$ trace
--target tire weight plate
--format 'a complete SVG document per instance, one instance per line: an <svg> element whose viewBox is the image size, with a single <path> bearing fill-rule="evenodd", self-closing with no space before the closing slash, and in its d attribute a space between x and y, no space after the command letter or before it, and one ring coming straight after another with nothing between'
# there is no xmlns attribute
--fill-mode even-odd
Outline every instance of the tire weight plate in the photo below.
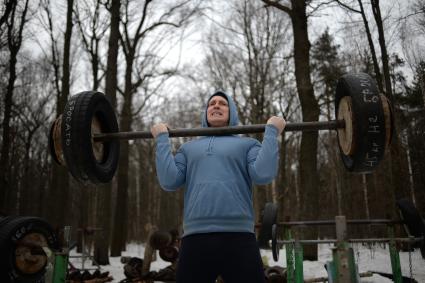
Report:
<svg viewBox="0 0 425 283"><path fill-rule="evenodd" d="M349 155L344 154L341 149L341 156L344 164L347 169L352 172L365 173L371 172L378 166L384 155L385 151L386 132L383 105L377 88L374 80L368 75L364 73L348 74L340 78L337 85L335 104L336 118L338 115L340 99L348 95L351 99L353 122L352 128L353 136L354 152Z"/></svg>
<svg viewBox="0 0 425 283"><path fill-rule="evenodd" d="M279 258L279 246L277 242L277 226L278 225L274 224L272 226L272 253L274 261L277 262Z"/></svg>
<svg viewBox="0 0 425 283"><path fill-rule="evenodd" d="M39 271L32 271L32 273L25 273L19 270L16 260L17 252L16 250L19 246L20 241L24 240L27 235L38 234L44 238L49 248L55 250L59 248L59 243L52 227L43 219L36 217L9 217L6 221L2 221L0 232L0 254L2 255L0 258L0 282L38 283L44 282L43 276L45 272L45 267L38 268Z"/></svg>
<svg viewBox="0 0 425 283"><path fill-rule="evenodd" d="M119 140L114 140L103 142L101 147L103 151L101 160L97 159L99 155L95 154L94 149L92 135L92 124L95 119L98 123L103 133L107 133L118 132L118 124L112 107L107 99L102 93L94 91L88 91L79 93L71 97L66 104L62 118L62 126L61 124L63 154L69 170L73 177L84 183L106 183L112 180L117 168L119 155Z"/></svg>
<svg viewBox="0 0 425 283"><path fill-rule="evenodd" d="M261 226L258 238L259 247L267 249L271 247L270 246L269 241L272 240L272 225L277 223L277 205L273 203L269 202L265 204L265 206L263 212Z"/></svg>
<svg viewBox="0 0 425 283"><path fill-rule="evenodd" d="M63 155L61 141L62 143L61 130L61 123L62 115L59 116L59 117L55 119L50 128L49 136L48 141L49 146L50 154L52 158L57 164L62 166L66 166Z"/></svg>

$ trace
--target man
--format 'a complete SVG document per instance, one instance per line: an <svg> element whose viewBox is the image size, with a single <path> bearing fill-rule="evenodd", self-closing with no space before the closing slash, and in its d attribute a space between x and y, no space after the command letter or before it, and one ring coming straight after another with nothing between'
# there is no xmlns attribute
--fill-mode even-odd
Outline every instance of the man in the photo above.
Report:
<svg viewBox="0 0 425 283"><path fill-rule="evenodd" d="M233 135L201 137L183 144L174 156L172 155L168 132L165 124L161 123L153 126L151 131L156 140L156 167L160 186L167 191L174 191L184 186L184 213L183 234L177 270L177 283L213 283L219 274L226 283L239 282L251 283L265 282L262 262L254 231L254 215L252 199L252 184L268 184L275 178L278 168L278 138L285 126L285 119L274 116L268 119L262 144L255 139ZM231 97L222 92L216 92L209 98L205 114L202 118L202 127L212 127L235 126L239 122L235 104Z"/></svg>

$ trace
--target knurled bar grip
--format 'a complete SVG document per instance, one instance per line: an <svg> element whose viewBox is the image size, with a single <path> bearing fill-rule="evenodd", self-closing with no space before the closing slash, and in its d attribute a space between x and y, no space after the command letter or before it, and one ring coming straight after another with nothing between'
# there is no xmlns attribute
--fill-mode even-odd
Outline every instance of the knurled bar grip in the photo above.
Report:
<svg viewBox="0 0 425 283"><path fill-rule="evenodd" d="M213 128L215 127L205 128L183 129L169 129L169 137L183 137L200 136L219 135L236 134L259 133L264 132L266 124L259 124L255 125L236 126ZM309 122L293 123L288 123L285 127L285 131L307 131L330 130L334 130L345 127L345 122L342 120L334 120L330 121ZM125 132L94 134L93 138L95 142L112 140L115 139L125 140L140 139L148 139L153 137L150 131L139 131L137 132Z"/></svg>

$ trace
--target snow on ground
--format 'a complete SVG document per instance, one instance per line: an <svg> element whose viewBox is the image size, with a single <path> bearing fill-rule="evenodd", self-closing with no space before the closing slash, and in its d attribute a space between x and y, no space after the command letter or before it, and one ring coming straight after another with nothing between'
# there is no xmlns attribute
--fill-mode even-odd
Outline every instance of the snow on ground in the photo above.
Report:
<svg viewBox="0 0 425 283"><path fill-rule="evenodd" d="M360 273L368 271L378 271L388 273L392 273L391 269L391 265L388 247L376 246L368 248L359 244L353 246L357 265ZM303 266L305 279L316 277L326 277L327 275L324 266L326 262L331 260L332 257L331 244L319 245L319 260L314 262L305 260ZM410 254L413 278L421 283L425 283L425 261L421 256L419 250L416 250ZM120 257L110 257L110 265L106 266L102 266L102 271L109 271L114 278L113 282L118 282L125 278L123 271L123 265L120 261ZM271 266L276 265L286 267L285 249L281 249L278 262L274 262L271 251L261 250L264 262ZM127 251L123 252L121 256L127 256L143 258L144 252L144 246L141 244L132 243L127 245ZM409 252L400 252L400 258L402 273L405 276L410 276ZM376 274L374 276L361 278L361 282L366 283L382 283L393 282L389 279ZM157 253L157 260L151 263L151 270L157 271L171 264L162 260ZM78 268L81 268L81 259L77 258L71 258L71 262ZM93 268L86 260L85 268ZM76 255L74 252L70 255Z"/></svg>

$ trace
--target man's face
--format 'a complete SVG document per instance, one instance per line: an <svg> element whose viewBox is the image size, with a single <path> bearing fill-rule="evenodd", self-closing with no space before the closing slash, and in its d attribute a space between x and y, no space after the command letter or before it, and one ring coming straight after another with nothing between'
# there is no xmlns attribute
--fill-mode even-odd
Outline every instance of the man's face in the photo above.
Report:
<svg viewBox="0 0 425 283"><path fill-rule="evenodd" d="M213 96L210 100L208 104L207 113L207 118L208 122L211 127L220 127L227 126L229 122L229 106L227 100L221 96Z"/></svg>

